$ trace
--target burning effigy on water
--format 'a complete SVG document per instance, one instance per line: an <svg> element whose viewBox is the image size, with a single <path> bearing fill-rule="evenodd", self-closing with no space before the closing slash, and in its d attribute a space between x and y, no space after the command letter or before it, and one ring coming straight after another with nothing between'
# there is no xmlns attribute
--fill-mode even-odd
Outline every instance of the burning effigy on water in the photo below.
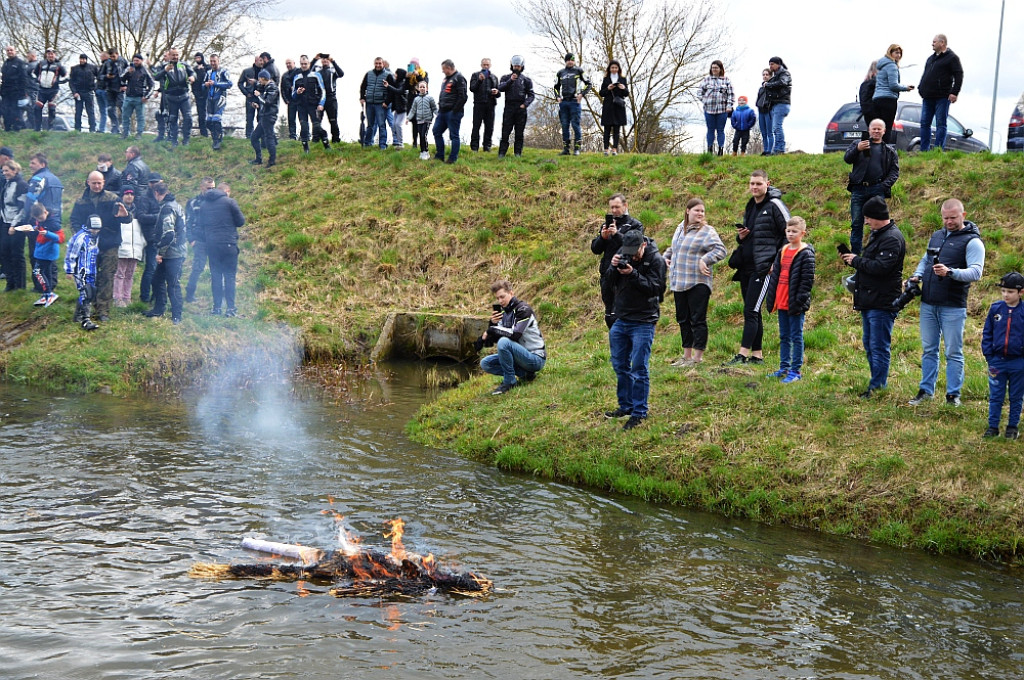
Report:
<svg viewBox="0 0 1024 680"><path fill-rule="evenodd" d="M191 578L228 579L323 580L336 584L329 592L336 597L401 595L413 595L441 592L458 596L479 597L492 591L493 581L471 571L462 572L439 564L432 554L422 555L405 550L402 540L404 522L400 517L389 521L384 537L391 540L391 551L361 546L360 539L342 526L339 530L339 549L326 550L294 544L280 543L248 537L241 542L244 548L274 555L274 560L262 562L224 564L212 563L196 563L188 570Z"/></svg>

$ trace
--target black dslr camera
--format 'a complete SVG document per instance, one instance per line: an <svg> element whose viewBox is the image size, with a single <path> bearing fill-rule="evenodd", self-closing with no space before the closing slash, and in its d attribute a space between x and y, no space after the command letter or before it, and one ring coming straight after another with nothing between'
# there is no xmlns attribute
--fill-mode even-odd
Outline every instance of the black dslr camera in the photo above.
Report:
<svg viewBox="0 0 1024 680"><path fill-rule="evenodd" d="M620 270L624 270L628 268L632 267L633 256L624 254L620 252L618 253L619 259L615 267Z"/></svg>
<svg viewBox="0 0 1024 680"><path fill-rule="evenodd" d="M903 291L893 302L893 306L897 312L902 310L915 298L921 294L921 289L917 281L908 280L905 285Z"/></svg>

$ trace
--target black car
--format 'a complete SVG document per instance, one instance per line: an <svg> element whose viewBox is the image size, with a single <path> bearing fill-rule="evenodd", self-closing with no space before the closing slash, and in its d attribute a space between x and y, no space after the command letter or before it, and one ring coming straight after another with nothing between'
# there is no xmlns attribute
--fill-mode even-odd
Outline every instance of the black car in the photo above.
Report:
<svg viewBox="0 0 1024 680"><path fill-rule="evenodd" d="M827 126L823 148L824 152L844 152L852 141L860 140L867 129L869 121L863 121L859 102L852 102L841 106ZM906 151L917 151L920 145L920 122L921 104L917 102L902 102L898 103L894 127L896 134L896 149ZM981 141L973 138L973 131L965 128L952 116L947 116L946 146L947 150L958 150L971 153L989 151L989 147Z"/></svg>
<svg viewBox="0 0 1024 680"><path fill-rule="evenodd" d="M1022 95L1012 115L1009 123L1006 148L1007 152L1024 152L1024 95Z"/></svg>

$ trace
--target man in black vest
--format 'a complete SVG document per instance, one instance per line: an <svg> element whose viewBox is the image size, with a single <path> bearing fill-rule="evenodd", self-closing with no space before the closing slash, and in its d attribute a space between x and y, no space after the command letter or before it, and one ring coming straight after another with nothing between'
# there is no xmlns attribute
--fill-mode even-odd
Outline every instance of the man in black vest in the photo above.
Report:
<svg viewBox="0 0 1024 680"><path fill-rule="evenodd" d="M926 251L910 280L921 283L920 329L922 344L922 377L917 395L907 403L915 406L933 398L938 373L940 336L944 343L946 360L946 404L953 406L960 406L960 393L964 379L963 334L967 313L967 302L970 283L980 280L983 272L985 250L977 225L964 219L966 215L962 201L952 198L942 203L941 212L944 227L932 234Z"/></svg>

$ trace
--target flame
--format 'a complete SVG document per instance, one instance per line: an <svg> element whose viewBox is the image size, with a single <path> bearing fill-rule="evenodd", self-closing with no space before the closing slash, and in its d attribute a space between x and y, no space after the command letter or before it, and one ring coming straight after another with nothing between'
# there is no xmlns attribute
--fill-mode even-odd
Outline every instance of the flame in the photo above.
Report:
<svg viewBox="0 0 1024 680"><path fill-rule="evenodd" d="M427 555L421 558L420 563L423 569L430 575L434 575L437 568L437 563L435 558L432 553L428 553Z"/></svg>
<svg viewBox="0 0 1024 680"><path fill-rule="evenodd" d="M306 582L302 580L298 580L296 584L296 589L298 597L306 597L311 593L306 587Z"/></svg>
<svg viewBox="0 0 1024 680"><path fill-rule="evenodd" d="M398 563L407 558L407 554L401 540L404 530L404 521L400 518L396 518L385 523L391 528L383 534L385 538L390 538L392 543L391 550L389 557Z"/></svg>

